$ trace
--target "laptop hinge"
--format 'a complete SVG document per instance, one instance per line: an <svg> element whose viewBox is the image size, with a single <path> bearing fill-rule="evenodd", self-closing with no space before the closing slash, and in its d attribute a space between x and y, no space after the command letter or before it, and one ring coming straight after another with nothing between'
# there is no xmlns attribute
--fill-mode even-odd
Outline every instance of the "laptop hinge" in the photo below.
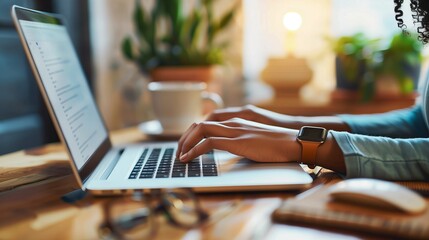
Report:
<svg viewBox="0 0 429 240"><path fill-rule="evenodd" d="M120 158L124 151L124 149L120 149L114 159L112 159L112 160L101 177L101 180L107 180L112 172L113 170L116 166Z"/></svg>

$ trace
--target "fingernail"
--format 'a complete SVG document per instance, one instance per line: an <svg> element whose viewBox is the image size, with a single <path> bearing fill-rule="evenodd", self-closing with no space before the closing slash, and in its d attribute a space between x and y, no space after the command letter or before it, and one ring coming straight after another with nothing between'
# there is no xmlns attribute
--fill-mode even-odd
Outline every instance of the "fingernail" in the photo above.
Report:
<svg viewBox="0 0 429 240"><path fill-rule="evenodd" d="M189 153L186 153L180 156L180 161L183 162L186 158L188 154Z"/></svg>

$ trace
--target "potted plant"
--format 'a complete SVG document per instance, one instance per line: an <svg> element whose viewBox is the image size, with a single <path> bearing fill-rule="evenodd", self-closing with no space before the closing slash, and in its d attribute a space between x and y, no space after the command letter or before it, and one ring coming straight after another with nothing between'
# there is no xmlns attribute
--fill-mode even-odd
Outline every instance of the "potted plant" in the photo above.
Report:
<svg viewBox="0 0 429 240"><path fill-rule="evenodd" d="M413 94L416 89L419 77L422 59L421 49L422 51L422 45L416 36L408 34L399 33L393 36L387 49L378 52L378 57L379 61L374 64L374 72L376 80L376 86L375 90L378 97L387 96L401 96Z"/></svg>
<svg viewBox="0 0 429 240"><path fill-rule="evenodd" d="M148 74L153 81L201 81L208 82L211 78L211 70L213 65L219 64L223 63L224 59L223 52L228 45L228 41L219 42L218 35L230 25L234 16L235 7L223 14L217 20L214 16L213 0L202 0L196 3L200 6L194 8L186 15L182 5L182 0L160 0L154 1L154 6L151 10L144 9L139 0L136 0L133 16L133 24L135 29L135 33L133 37L129 36L124 39L122 43L122 51L124 56L135 63L144 74Z"/></svg>
<svg viewBox="0 0 429 240"><path fill-rule="evenodd" d="M332 43L333 50L336 55L335 63L336 69L335 68L336 76L336 88L341 90L356 91L360 89L363 85L365 74L368 70L368 67L371 61L373 50L379 40L369 39L362 33L358 33L351 36L344 36L334 40Z"/></svg>

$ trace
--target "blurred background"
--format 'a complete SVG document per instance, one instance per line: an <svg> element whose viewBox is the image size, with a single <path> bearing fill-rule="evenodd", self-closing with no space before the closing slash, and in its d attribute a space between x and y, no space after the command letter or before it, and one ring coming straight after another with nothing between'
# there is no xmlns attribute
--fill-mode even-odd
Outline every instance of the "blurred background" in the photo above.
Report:
<svg viewBox="0 0 429 240"><path fill-rule="evenodd" d="M113 130L135 125L153 119L147 85L151 81L189 80L195 68L204 73L192 81L206 81L209 90L221 94L226 106L239 106L245 104L252 104L282 113L304 115L327 115L343 113L366 113L381 112L411 106L418 98L418 89L426 75L425 67L426 51L413 35L402 35L395 20L393 0L184 0L151 1L117 0L1 0L0 8L0 154L37 146L50 142L58 141L27 62L10 16L10 9L13 4L64 15L68 29L79 56L89 83L109 129ZM410 10L404 6L404 19L410 32L414 32ZM184 79L161 79L169 74L168 70L174 70L174 77L183 76Z"/></svg>

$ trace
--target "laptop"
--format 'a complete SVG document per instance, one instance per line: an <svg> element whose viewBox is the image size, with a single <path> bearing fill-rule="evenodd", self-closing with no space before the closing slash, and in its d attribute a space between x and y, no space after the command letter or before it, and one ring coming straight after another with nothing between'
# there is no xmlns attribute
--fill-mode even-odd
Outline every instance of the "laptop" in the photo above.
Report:
<svg viewBox="0 0 429 240"><path fill-rule="evenodd" d="M60 16L24 8L17 6L12 6L12 16L31 67L57 132L68 153L75 178L83 190L98 194L112 194L140 190L171 188L190 188L200 192L249 191L299 189L307 187L312 183L312 179L298 163L257 163L227 152L215 150L196 158L187 165L175 159L177 142L149 142L117 147L113 147L109 138L109 134L94 100L76 53L63 21Z"/></svg>

